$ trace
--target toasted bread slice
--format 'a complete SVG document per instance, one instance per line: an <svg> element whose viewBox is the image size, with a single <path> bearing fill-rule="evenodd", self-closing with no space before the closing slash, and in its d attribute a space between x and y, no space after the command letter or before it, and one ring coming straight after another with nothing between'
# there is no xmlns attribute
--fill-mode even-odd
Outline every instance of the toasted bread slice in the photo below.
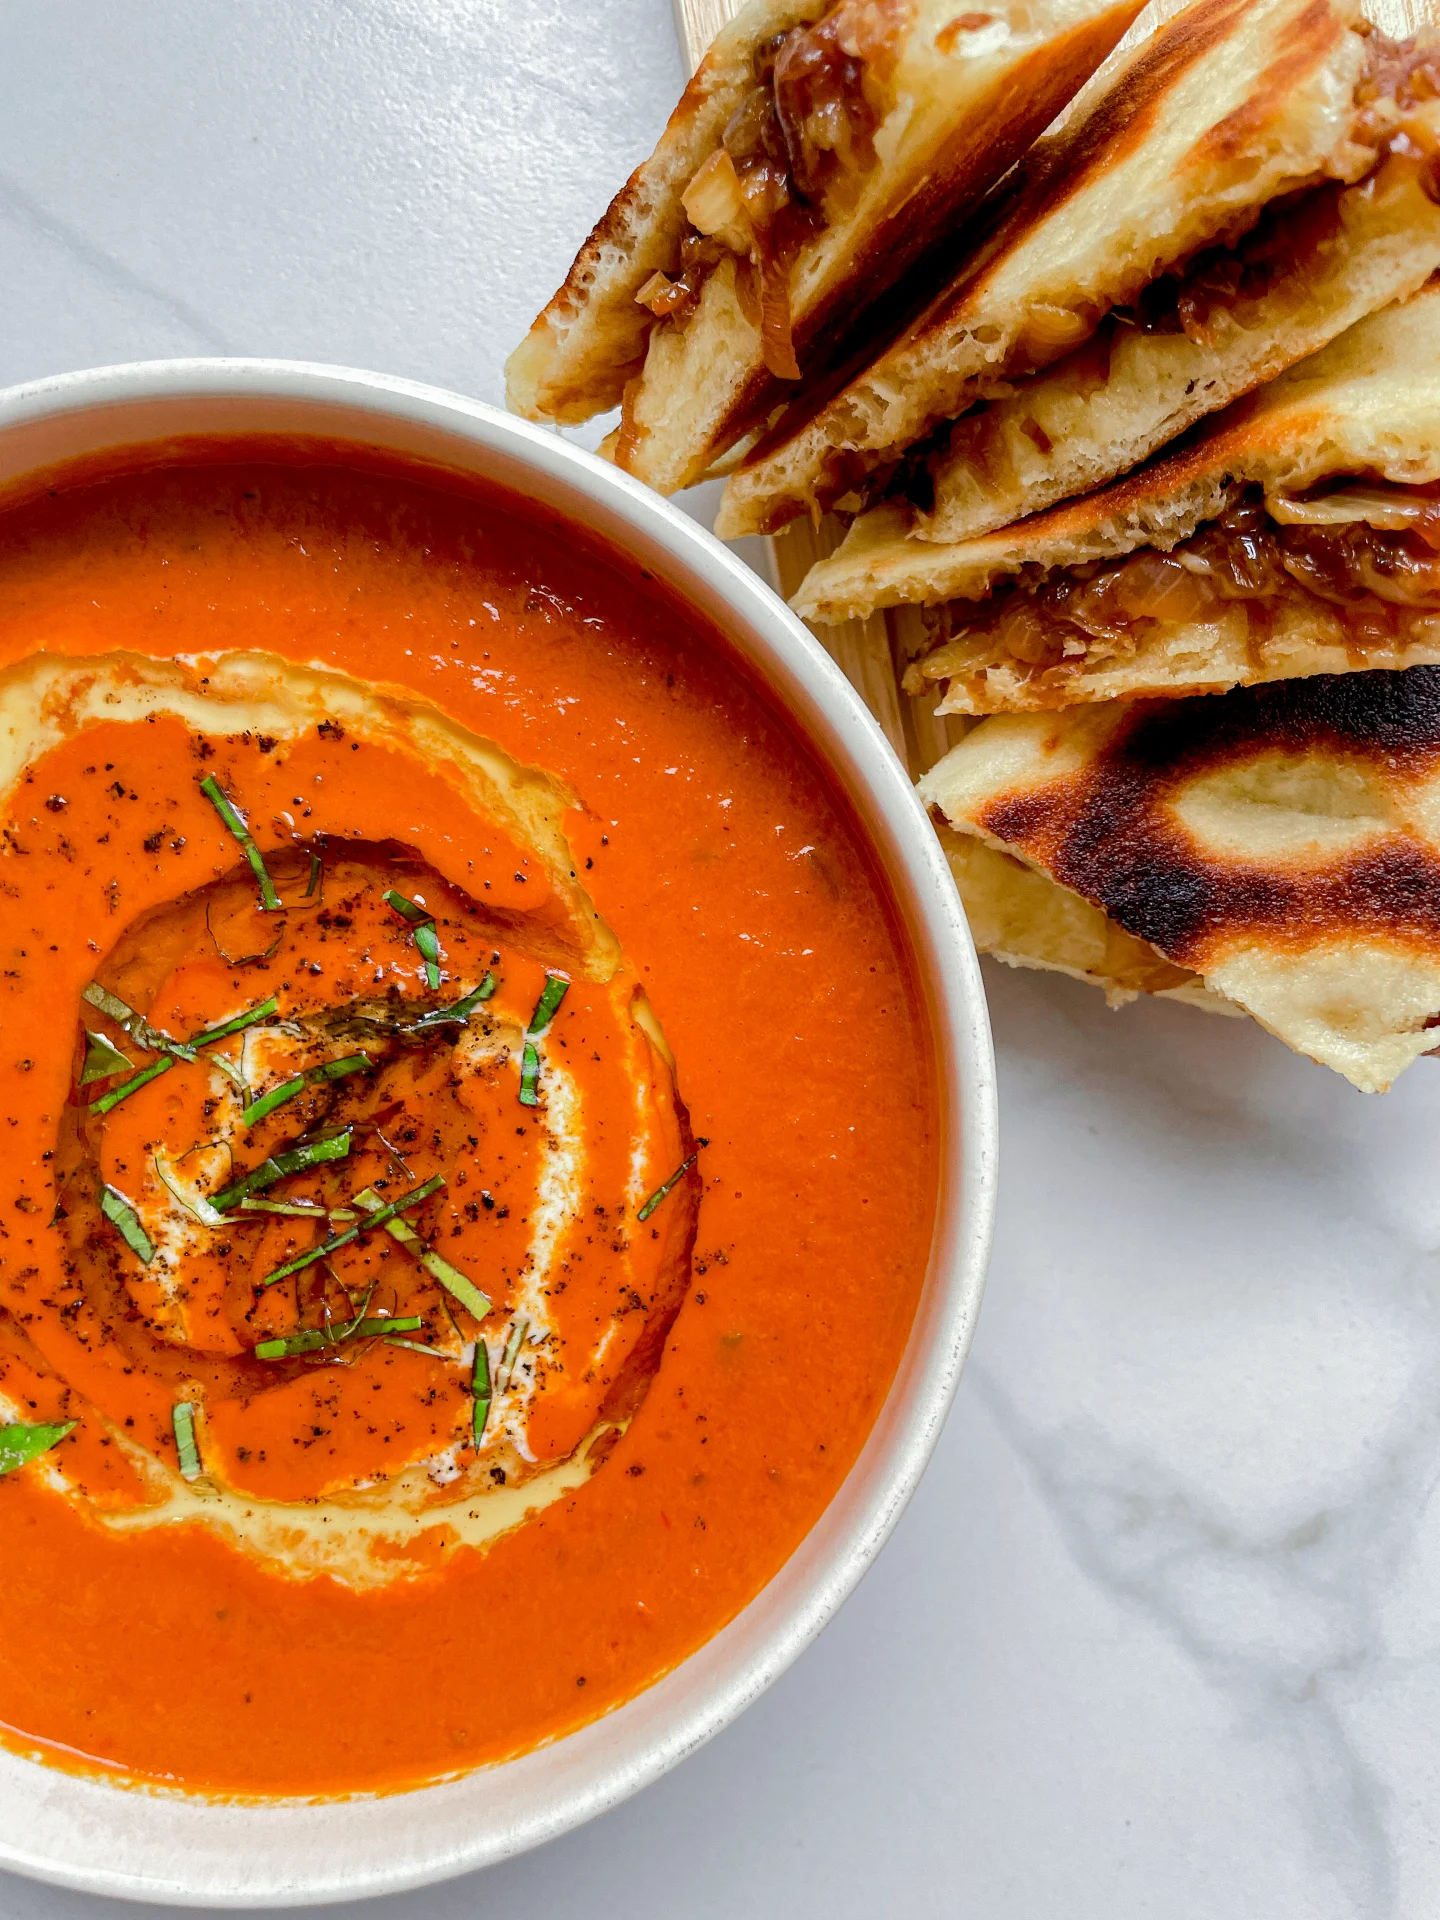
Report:
<svg viewBox="0 0 1440 1920"><path fill-rule="evenodd" d="M1203 258L1176 288L1193 317L1189 329L1154 330L1111 316L1088 345L955 425L947 448L930 463L933 509L915 514L911 530L919 538L947 543L969 540L1096 488L1134 467L1200 419L1273 378L1373 312L1414 293L1440 268L1440 206L1432 195L1429 158L1417 153L1393 153L1361 183L1317 189L1296 206L1285 204L1236 250ZM1432 114L1440 137L1439 101Z"/></svg>
<svg viewBox="0 0 1440 1920"><path fill-rule="evenodd" d="M810 572L797 599L806 616L825 619L903 598L930 603L931 648L906 673L910 692L944 685L941 713L993 713L1159 694L1201 693L1301 675L1440 661L1440 286L1371 317L1162 456L1094 495L1051 508L1018 525L949 547L905 538L899 508L880 509L858 521L837 553Z"/></svg>
<svg viewBox="0 0 1440 1920"><path fill-rule="evenodd" d="M882 484L909 448L1015 378L1047 367L1090 337L1108 312L1141 302L1146 288L1210 247L1234 245L1278 198L1334 180L1357 181L1374 167L1394 116L1372 109L1366 24L1349 0L1195 0L1125 58L1093 98L1082 99L1063 131L1039 143L976 218L970 257L942 293L895 341L837 391L800 400L767 431L729 480L717 528L728 536L774 529L798 513L832 507L858 489Z"/></svg>
<svg viewBox="0 0 1440 1920"><path fill-rule="evenodd" d="M624 398L624 421L612 450L617 462L666 493L691 483L768 418L795 385L843 355L866 313L974 206L1096 69L1140 10L1142 0L1010 0L985 11L957 12L953 0L837 0L832 6L782 11L772 4L749 7L703 62L653 157L632 178L587 243L567 281L510 360L508 403L531 417L576 420Z"/></svg>
<svg viewBox="0 0 1440 1920"><path fill-rule="evenodd" d="M1411 1061L1434 1048L1440 1002L1440 667L1297 680L1198 700L1116 703L1053 714L1005 715L979 723L920 783L922 796L954 827L1020 859L1091 903L1129 933L1248 1013L1293 1048L1333 1068L1365 1091L1383 1091Z"/></svg>

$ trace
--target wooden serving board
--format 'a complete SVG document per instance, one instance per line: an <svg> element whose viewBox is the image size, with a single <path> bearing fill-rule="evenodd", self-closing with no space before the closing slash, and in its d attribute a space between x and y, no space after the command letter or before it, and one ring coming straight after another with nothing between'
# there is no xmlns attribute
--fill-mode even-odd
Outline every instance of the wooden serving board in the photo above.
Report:
<svg viewBox="0 0 1440 1920"><path fill-rule="evenodd" d="M963 733L965 723L936 718L929 703L905 696L899 682L908 660L922 649L923 631L918 610L905 607L834 627L812 626L812 632L850 679L915 779L934 764ZM794 521L771 540L776 583L786 599L794 593L811 564L836 548L845 528L830 515L815 526L807 520ZM689 68L693 72L718 31L743 8L746 0L672 0L678 34ZM1382 31L1403 38L1435 18L1435 0L1368 0L1364 10ZM1147 36L1157 25L1181 10L1188 0L1153 0L1121 42L1117 55Z"/></svg>

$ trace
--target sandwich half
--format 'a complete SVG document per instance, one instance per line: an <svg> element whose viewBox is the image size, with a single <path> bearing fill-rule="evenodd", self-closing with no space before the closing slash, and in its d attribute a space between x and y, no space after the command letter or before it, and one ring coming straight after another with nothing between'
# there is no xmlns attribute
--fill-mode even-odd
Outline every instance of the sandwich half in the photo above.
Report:
<svg viewBox="0 0 1440 1920"><path fill-rule="evenodd" d="M1383 1091L1411 1061L1435 1048L1440 1020L1440 667L1292 680L1197 700L1120 702L1047 714L1006 714L979 722L920 783L921 794L949 826L1054 881L1167 962L1250 1015L1292 1048L1338 1071L1364 1091Z"/></svg>
<svg viewBox="0 0 1440 1920"><path fill-rule="evenodd" d="M1099 492L1052 508L1009 528L950 546L906 539L891 507L861 517L837 552L810 572L796 601L805 616L827 621L903 600L924 602L929 646L906 670L909 692L942 691L939 713L985 714L1145 696L1195 694L1304 675L1440 662L1440 290L1437 286L1372 317L1149 464Z"/></svg>
<svg viewBox="0 0 1440 1920"><path fill-rule="evenodd" d="M508 405L531 418L573 423L623 403L622 426L606 447L618 463L665 493L692 484L785 401L795 384L841 357L868 315L1004 174L1103 61L1141 8L1138 0L1000 0L970 11L943 0L754 0L711 46L651 156L620 191L506 368Z"/></svg>
<svg viewBox="0 0 1440 1920"><path fill-rule="evenodd" d="M1083 95L1062 131L1038 144L975 218L965 264L916 321L843 383L817 389L778 417L729 478L716 529L727 536L773 530L797 514L897 497L908 535L945 541L1009 520L1119 473L1189 424L1318 348L1368 312L1416 289L1440 263L1440 218L1431 157L1440 143L1440 40L1395 43L1374 32L1348 0L1193 0Z"/></svg>

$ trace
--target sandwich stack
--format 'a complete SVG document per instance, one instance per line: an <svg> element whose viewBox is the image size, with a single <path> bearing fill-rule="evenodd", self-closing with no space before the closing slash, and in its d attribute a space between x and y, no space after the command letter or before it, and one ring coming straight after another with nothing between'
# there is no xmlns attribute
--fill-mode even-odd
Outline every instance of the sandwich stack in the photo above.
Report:
<svg viewBox="0 0 1440 1920"><path fill-rule="evenodd" d="M1366 17L1348 0L1192 0L1163 19L1090 3L961 15L914 0L815 0L807 7L752 4L719 36L648 165L633 177L515 358L512 405L563 418L552 396L584 386L623 404L610 455L664 489L727 473L717 531L773 534L781 584L863 690L921 782L983 952L1090 980L1117 1002L1145 991L1248 1017L1366 1090L1381 1090L1440 1037L1440 334L1440 33ZM628 286L627 334L605 319ZM644 215L643 244L616 238Z"/></svg>

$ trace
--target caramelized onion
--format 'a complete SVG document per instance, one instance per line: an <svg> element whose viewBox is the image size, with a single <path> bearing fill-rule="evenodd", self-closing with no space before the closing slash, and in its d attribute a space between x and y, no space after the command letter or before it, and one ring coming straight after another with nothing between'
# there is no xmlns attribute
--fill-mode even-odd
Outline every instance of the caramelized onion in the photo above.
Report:
<svg viewBox="0 0 1440 1920"><path fill-rule="evenodd" d="M1401 531L1407 528L1419 529L1440 520L1440 503L1404 487L1382 485L1359 486L1311 500L1298 499L1280 492L1265 495L1265 506L1272 519L1283 525L1341 526L1358 522L1382 530Z"/></svg>
<svg viewBox="0 0 1440 1920"><path fill-rule="evenodd" d="M721 146L697 170L681 200L694 231L688 238L727 248L743 263L738 292L745 315L758 314L764 365L776 377L794 380L801 375L793 342L789 292L790 271L802 246L860 192L860 181L876 160L873 137L882 117L881 85L891 69L907 10L890 0L840 0L820 21L768 39L755 50L752 84L724 128ZM699 297L718 254L690 260L683 251L680 279L650 279L637 298L659 318L684 318Z"/></svg>
<svg viewBox="0 0 1440 1920"><path fill-rule="evenodd" d="M1134 556L1119 574L1112 590L1117 609L1131 620L1151 618L1178 623L1203 619L1211 607L1213 598L1200 579L1177 560L1155 552L1143 552Z"/></svg>
<svg viewBox="0 0 1440 1920"><path fill-rule="evenodd" d="M1031 306L1027 312L1024 331L1024 357L1038 365L1047 364L1085 340L1092 330L1091 323L1083 316L1069 309L1041 303Z"/></svg>
<svg viewBox="0 0 1440 1920"><path fill-rule="evenodd" d="M761 252L759 262L762 354L766 368L777 378L795 380L801 376L794 348L789 293L789 263L767 249Z"/></svg>
<svg viewBox="0 0 1440 1920"><path fill-rule="evenodd" d="M650 276L635 295L635 302L647 308L658 318L669 317L686 308L693 300L692 290L682 282L673 282L662 272L657 271Z"/></svg>
<svg viewBox="0 0 1440 1920"><path fill-rule="evenodd" d="M1107 563L1082 563L1055 575L1031 574L1002 589L982 608L966 603L935 610L936 648L908 676L913 686L972 670L977 644L1040 675L1072 671L1078 658L1097 660L1135 652L1149 627L1176 629L1214 619L1224 603L1323 602L1338 610L1347 641L1356 647L1394 643L1398 632L1418 632L1428 611L1440 612L1440 536L1431 546L1427 535L1440 521L1440 500L1411 489L1358 485L1307 503L1275 498L1295 511L1285 523L1271 517L1256 488L1237 496L1223 513L1169 555L1147 548Z"/></svg>
<svg viewBox="0 0 1440 1920"><path fill-rule="evenodd" d="M717 238L737 253L749 253L754 237L746 197L731 154L722 146L712 153L697 171L682 197L682 204L689 220L699 233Z"/></svg>

